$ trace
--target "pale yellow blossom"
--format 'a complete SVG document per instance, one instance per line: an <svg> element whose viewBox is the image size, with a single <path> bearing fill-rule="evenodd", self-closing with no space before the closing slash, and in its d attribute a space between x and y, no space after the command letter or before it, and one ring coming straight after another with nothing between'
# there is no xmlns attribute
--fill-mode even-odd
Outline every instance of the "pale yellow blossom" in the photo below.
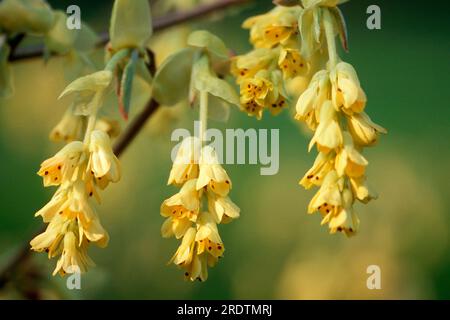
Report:
<svg viewBox="0 0 450 320"><path fill-rule="evenodd" d="M85 148L84 144L79 141L74 141L65 146L57 153L53 157L46 160L42 163L38 172L39 176L43 177L44 186L60 185L66 181L71 181L75 179L79 169L79 164L83 161Z"/></svg>
<svg viewBox="0 0 450 320"><path fill-rule="evenodd" d="M222 197L209 190L208 190L207 194L208 198L208 209L211 214L215 219L216 223L228 223L235 219L239 217L240 213L240 208L228 197Z"/></svg>
<svg viewBox="0 0 450 320"><path fill-rule="evenodd" d="M338 117L335 109L331 101L327 101L320 107L319 124L309 145L309 150L311 150L315 143L317 144L318 150L324 153L327 153L332 150L337 148L343 144L343 140L342 131L338 121Z"/></svg>
<svg viewBox="0 0 450 320"><path fill-rule="evenodd" d="M180 185L189 180L198 177L198 164L201 147L201 141L196 137L189 137L183 140L178 150L171 170L169 175L168 184L173 184Z"/></svg>
<svg viewBox="0 0 450 320"><path fill-rule="evenodd" d="M364 175L366 166L368 165L368 162L354 146L352 137L349 133L345 131L343 135L344 139L344 145L339 151L336 156L335 165L336 171L339 176L347 175L349 177L359 177Z"/></svg>
<svg viewBox="0 0 450 320"><path fill-rule="evenodd" d="M374 145L377 141L380 133L386 134L387 130L380 126L374 123L366 113L364 112L358 114L354 114L351 116L347 117L348 128L356 144L363 146L370 146Z"/></svg>
<svg viewBox="0 0 450 320"><path fill-rule="evenodd" d="M87 170L95 177L98 186L103 189L107 186L109 182L118 182L121 177L121 173L120 162L113 152L111 142L109 137L105 132L98 130L94 130L91 134L89 148L90 156Z"/></svg>
<svg viewBox="0 0 450 320"><path fill-rule="evenodd" d="M196 188L197 179L192 179L185 183L178 193L167 199L162 203L160 211L162 216L167 218L162 227L161 232L163 237L170 237L174 235L177 239L181 238L196 219L200 209L200 199L202 190L198 191Z"/></svg>
<svg viewBox="0 0 450 320"><path fill-rule="evenodd" d="M215 149L210 146L205 146L202 150L200 160L199 171L199 175L198 179L196 183L196 187L198 190L202 188L207 186L211 191L223 197L228 194L232 186L231 180L225 170L219 163Z"/></svg>
<svg viewBox="0 0 450 320"><path fill-rule="evenodd" d="M348 114L359 113L363 111L365 107L367 99L365 94L361 87L357 74L353 67L349 64L344 62L340 62L331 70L330 75L332 86L332 99L333 103L336 108L342 108L342 111Z"/></svg>

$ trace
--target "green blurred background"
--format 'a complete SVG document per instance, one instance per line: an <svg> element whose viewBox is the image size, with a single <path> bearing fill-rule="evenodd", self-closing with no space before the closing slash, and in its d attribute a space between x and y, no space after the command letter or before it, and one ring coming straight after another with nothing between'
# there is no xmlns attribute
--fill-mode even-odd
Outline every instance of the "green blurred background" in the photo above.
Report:
<svg viewBox="0 0 450 320"><path fill-rule="evenodd" d="M37 284L43 298L139 299L406 299L450 299L450 193L449 186L450 88L450 40L449 7L443 0L426 4L422 1L354 1L341 5L347 21L350 39L350 53L340 56L355 66L369 99L367 110L373 120L389 130L378 145L365 153L370 162L367 176L380 195L378 200L356 207L361 219L360 234L348 240L343 235L328 235L327 228L319 225L320 217L306 215L306 207L313 194L302 189L297 183L313 162L315 153L306 153L309 138L286 111L277 117L266 116L259 122L234 109L228 124L212 123L219 128L280 128L280 172L274 176L260 176L257 165L225 165L233 182L232 199L241 207L241 218L231 224L219 226L226 248L225 257L211 272L206 283L185 283L180 269L165 265L179 244L173 239L161 239L160 229L163 219L159 214L160 203L177 190L165 184L171 167L170 151L174 144L170 142L170 131L177 126L191 128L195 113L183 106L159 112L122 157L123 179L103 193L103 204L98 209L103 223L112 239L106 249L91 248L90 254L98 265L82 277L82 290L69 291L65 287L65 279L50 276L56 261L50 261L42 254L33 254L34 271L44 276ZM2 169L0 184L0 265L4 265L43 223L32 215L49 200L54 190L43 188L41 180L36 174L40 162L61 148L47 140L48 133L63 114L66 104L55 100L67 83L63 73L64 58L53 58L46 65L40 59L14 64L16 94L12 99L0 101L0 161ZM267 11L272 5L269 0L258 0L252 5L191 24L191 28L205 28L218 34L239 54L250 49L247 31L239 27L246 17ZM98 31L107 30L112 1L64 1L49 1L57 9L76 3L81 7L83 19ZM158 56L165 56L172 46L176 47L188 29L184 28L157 35L154 46ZM377 3L382 9L382 29L371 31L366 28L366 7ZM373 264L381 266L382 290L367 290L366 267ZM0 298L18 298L17 284L10 284L0 294ZM134 113L142 109L142 102L135 98ZM110 102L111 115L118 117L114 103ZM97 53L99 63L103 54Z"/></svg>

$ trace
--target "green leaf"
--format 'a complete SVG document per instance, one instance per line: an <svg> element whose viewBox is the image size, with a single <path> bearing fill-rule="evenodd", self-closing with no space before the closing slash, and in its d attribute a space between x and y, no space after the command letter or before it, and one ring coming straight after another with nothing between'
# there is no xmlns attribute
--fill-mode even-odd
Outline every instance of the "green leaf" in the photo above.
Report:
<svg viewBox="0 0 450 320"><path fill-rule="evenodd" d="M205 49L212 54L213 54L219 58L228 59L228 50L225 45L223 41L218 37L211 33L203 30L199 30L191 33L187 41L188 45Z"/></svg>
<svg viewBox="0 0 450 320"><path fill-rule="evenodd" d="M194 75L193 79L195 83L194 85L196 90L200 91L206 91L212 95L217 97L229 103L234 105L239 106L239 97L235 90L229 83L224 80L219 78L210 70L209 61L208 57L204 54L200 59L195 62L194 69Z"/></svg>
<svg viewBox="0 0 450 320"><path fill-rule="evenodd" d="M12 76L10 67L8 63L8 59L10 52L9 46L5 43L0 43L0 98L7 98L11 96L14 92L13 85Z"/></svg>
<svg viewBox="0 0 450 320"><path fill-rule="evenodd" d="M148 0L115 0L112 13L110 28L111 45L114 50L119 50L125 48L144 48L148 42L152 34L152 23L150 7Z"/></svg>
<svg viewBox="0 0 450 320"><path fill-rule="evenodd" d="M144 59L138 59L136 69L136 74L149 84L153 83L152 82L152 76L146 63Z"/></svg>
<svg viewBox="0 0 450 320"><path fill-rule="evenodd" d="M134 76L135 74L137 61L139 57L139 53L137 50L133 50L130 58L127 64L124 69L123 73L120 87L119 102L119 109L124 119L127 121L130 108L131 96Z"/></svg>
<svg viewBox="0 0 450 320"><path fill-rule="evenodd" d="M209 118L216 121L226 122L229 118L230 113L230 109L229 104L220 98L216 97L217 96L210 95L209 99L208 100L208 118Z"/></svg>
<svg viewBox="0 0 450 320"><path fill-rule="evenodd" d="M158 103L165 106L171 106L177 103L187 96L189 92L189 86L191 75L192 66L195 50L191 48L185 48L169 56L158 69L153 80L153 96Z"/></svg>

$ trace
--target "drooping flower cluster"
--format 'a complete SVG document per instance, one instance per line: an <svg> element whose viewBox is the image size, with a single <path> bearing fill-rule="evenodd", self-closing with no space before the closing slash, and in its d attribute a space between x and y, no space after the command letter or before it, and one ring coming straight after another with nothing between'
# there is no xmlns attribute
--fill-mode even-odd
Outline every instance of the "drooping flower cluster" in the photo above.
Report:
<svg viewBox="0 0 450 320"><path fill-rule="evenodd" d="M320 212L323 217L322 224L328 224L331 233L340 232L351 235L357 231L359 224L359 220L353 209L353 205L356 200L365 203L377 197L367 184L365 173L368 161L362 154L363 147L373 146L377 142L379 133L386 133L385 129L372 122L368 115L364 112L367 100L355 70L350 64L340 61L335 48L335 29L336 21L332 13L333 7L339 1L315 1L314 5L309 6L305 4L305 15L313 12L322 18L309 27L304 24L301 30L302 40L309 39L311 33L324 31L325 37L328 47L329 60L325 68L316 72L307 88L299 97L296 108L296 119L305 122L314 133L309 146L310 151L315 144L319 153L313 166L301 180L300 184L308 189L315 185L320 188L308 206L308 213ZM308 45L308 50L320 50L321 42L315 42ZM316 39L324 38L316 35Z"/></svg>
<svg viewBox="0 0 450 320"><path fill-rule="evenodd" d="M225 248L218 231L218 224L227 223L239 216L240 209L231 201L228 195L232 186L231 181L226 172L219 163L215 150L210 146L201 147L201 139L194 137L189 137L182 142L170 173L168 184L181 186L180 191L163 202L161 206L161 215L166 218L161 230L162 236L167 238L173 236L177 239L182 239L181 244L170 261L185 270L185 279L205 281L208 276L208 266L213 267L222 256ZM207 210L202 208L203 197L207 199Z"/></svg>
<svg viewBox="0 0 450 320"><path fill-rule="evenodd" d="M339 35L344 48L347 49L347 36L344 18L337 5L348 0L304 0L300 1L278 0L279 6L265 14L250 18L244 22L243 27L250 29L250 40L255 49L247 54L235 57L232 66L232 72L240 86L240 95L241 109L260 119L265 108L276 114L286 105L286 97L282 92L283 83L303 77L310 84L295 95L299 96L295 118L305 123L314 133L309 150L316 144L319 154L314 164L299 183L308 189L315 185L321 187L308 206L308 213L321 212L323 216L322 224L328 223L331 233L341 231L348 235L352 234L357 230L359 221L352 208L355 199L365 203L376 197L366 184L365 169L368 163L362 154L362 148L376 144L379 133L386 133L385 129L373 123L365 112L366 96L360 85L356 72L350 64L340 61L336 51L335 37Z"/></svg>
<svg viewBox="0 0 450 320"><path fill-rule="evenodd" d="M301 54L298 39L298 17L301 12L301 6L289 7L279 6L267 13L247 19L242 26L250 31L250 40L255 49L246 54L233 58L231 71L240 87L240 96L241 110L258 119L262 118L263 111L267 109L275 116L287 106L287 94L284 88L284 82L301 76L305 76L309 73L310 65Z"/></svg>
<svg viewBox="0 0 450 320"><path fill-rule="evenodd" d="M87 254L87 249L90 242L102 247L106 247L109 237L102 225L93 205L93 198L100 202L98 189L105 189L109 183L119 181L121 173L120 164L112 149L110 138L106 132L95 129L97 124L96 117L98 109L101 105L112 78L112 73L108 71L100 71L78 79L71 83L64 91L62 95L75 94L78 98L83 97L82 104L77 106L85 111L88 118L84 141L73 141L69 143L53 156L42 163L38 175L42 177L44 186L58 186L57 190L50 202L37 212L35 216L41 216L44 222L48 224L47 229L30 242L32 249L39 252L46 251L49 258L59 257L54 273L63 275L67 273L84 272L94 264Z"/></svg>

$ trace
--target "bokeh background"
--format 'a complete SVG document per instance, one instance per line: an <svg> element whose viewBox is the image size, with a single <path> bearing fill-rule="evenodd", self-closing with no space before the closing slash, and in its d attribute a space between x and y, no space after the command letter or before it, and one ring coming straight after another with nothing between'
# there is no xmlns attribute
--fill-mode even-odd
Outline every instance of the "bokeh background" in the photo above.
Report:
<svg viewBox="0 0 450 320"><path fill-rule="evenodd" d="M160 229L163 219L159 214L160 203L177 189L166 184L170 168L171 130L177 127L191 128L196 113L184 105L159 111L122 157L123 180L103 193L103 205L98 209L103 223L110 233L111 241L106 249L91 248L90 253L98 266L82 277L82 290L67 291L64 278L50 276L56 261L50 261L42 254L32 254L32 260L22 267L30 274L25 281L9 284L0 294L0 298L19 298L24 290L38 290L40 298L155 299L450 299L450 178L449 169L450 105L450 40L449 7L443 0L427 4L417 1L353 1L341 6L347 20L350 39L350 53L340 55L355 66L369 99L367 110L371 117L390 131L376 147L365 152L369 160L368 178L380 194L380 199L357 207L361 220L361 232L350 240L341 235L328 235L328 229L319 225L320 217L306 215L306 207L313 193L303 190L296 182L312 164L315 153L307 154L308 135L292 120L291 113L286 111L277 117L266 116L259 122L234 109L228 123L211 123L218 128L280 128L280 172L274 176L260 176L258 165L225 165L233 183L232 198L241 207L241 218L231 224L219 226L226 248L225 257L211 272L206 283L185 283L180 269L165 265L179 244L176 240L160 238ZM19 62L14 65L16 96L0 102L0 267L43 225L33 214L48 201L54 190L44 188L36 172L41 161L62 147L48 141L48 133L63 114L67 101L56 101L57 97L68 82L63 70L65 58L52 58L46 65L41 59ZM246 17L267 11L271 6L270 0L257 0L250 5L157 34L153 44L159 63L170 51L181 47L190 28L205 28L219 35L239 54L250 49L247 31L239 27ZM83 19L99 32L107 29L112 1L54 1L51 6L63 9L74 2L81 7ZM366 28L366 7L377 3L382 9L382 29L371 31ZM380 265L382 273L382 290L368 290L366 268L373 264ZM143 99L135 98L133 105L135 114L142 108ZM110 116L118 117L115 101L110 99ZM178 1L179 5L188 5L190 1ZM96 60L101 63L102 55L99 51Z"/></svg>

